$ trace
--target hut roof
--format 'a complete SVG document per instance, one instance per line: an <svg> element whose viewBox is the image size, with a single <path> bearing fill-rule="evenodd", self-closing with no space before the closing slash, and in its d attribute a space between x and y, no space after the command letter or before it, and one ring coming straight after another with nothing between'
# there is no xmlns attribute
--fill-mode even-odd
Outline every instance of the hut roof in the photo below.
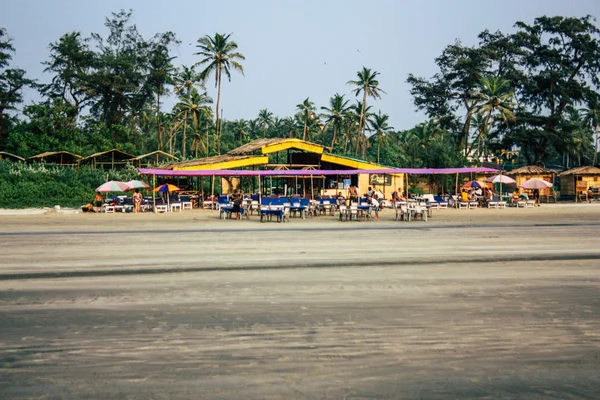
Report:
<svg viewBox="0 0 600 400"><path fill-rule="evenodd" d="M551 174L555 171L549 170L538 166L532 165L528 165L530 166L525 166L506 172L506 174L511 175L540 175Z"/></svg>
<svg viewBox="0 0 600 400"><path fill-rule="evenodd" d="M294 138L274 138L270 139L259 139L241 146L228 152L229 155L241 155L254 154L260 150L262 154L272 153L290 148L295 148L316 153L321 154L325 148L324 146L317 144Z"/></svg>
<svg viewBox="0 0 600 400"><path fill-rule="evenodd" d="M113 149L107 151L95 153L81 159L81 163L93 162L91 161L97 159L104 162L110 162L114 159L116 161L121 161L130 160L134 158L134 156L117 149Z"/></svg>
<svg viewBox="0 0 600 400"><path fill-rule="evenodd" d="M142 160L142 159L158 155L175 160L179 159L175 156L160 150L158 150L153 152L138 156L133 158L133 159L138 160Z"/></svg>
<svg viewBox="0 0 600 400"><path fill-rule="evenodd" d="M27 161L47 161L56 163L71 164L75 164L84 157L67 151L58 151L56 152L46 152L35 155L31 157L27 158Z"/></svg>
<svg viewBox="0 0 600 400"><path fill-rule="evenodd" d="M0 151L0 159L4 159L5 158L10 159L14 161L25 161L25 159L19 156L15 155L11 153Z"/></svg>
<svg viewBox="0 0 600 400"><path fill-rule="evenodd" d="M223 169L240 167L245 166L267 164L269 159L265 156L243 155L234 156L234 155L225 154L223 155L209 157L176 163L161 167L163 169L175 170L190 169L218 169L223 168Z"/></svg>
<svg viewBox="0 0 600 400"><path fill-rule="evenodd" d="M559 176L578 175L600 175L600 168L598 168L594 166L581 166L583 167L578 167L570 169L559 174Z"/></svg>

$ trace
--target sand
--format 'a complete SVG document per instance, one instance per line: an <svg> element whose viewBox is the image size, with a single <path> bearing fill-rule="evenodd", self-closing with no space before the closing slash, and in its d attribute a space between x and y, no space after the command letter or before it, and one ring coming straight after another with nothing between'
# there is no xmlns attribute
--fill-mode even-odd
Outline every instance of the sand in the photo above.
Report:
<svg viewBox="0 0 600 400"><path fill-rule="evenodd" d="M600 249L599 245L600 204L552 204L533 209L477 210L437 210L428 222L392 221L392 211L383 211L379 221L342 223L331 217L292 219L289 223L219 220L216 212L198 210L167 214L76 214L67 210L44 214L0 215L0 327L0 398L77 399L449 399L565 399L596 398L600 376Z"/></svg>

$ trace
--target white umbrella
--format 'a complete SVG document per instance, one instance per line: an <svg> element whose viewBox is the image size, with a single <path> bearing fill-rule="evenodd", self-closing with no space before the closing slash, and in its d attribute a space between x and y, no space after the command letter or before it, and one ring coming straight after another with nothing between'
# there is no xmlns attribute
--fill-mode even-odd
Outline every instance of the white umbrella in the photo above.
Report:
<svg viewBox="0 0 600 400"><path fill-rule="evenodd" d="M540 189L549 188L553 187L553 184L547 181L538 178L534 178L526 181L519 185L521 188L528 189Z"/></svg>
<svg viewBox="0 0 600 400"><path fill-rule="evenodd" d="M499 183L508 184L515 183L516 181L508 176L506 175L499 174L488 178L487 177L486 182L493 183Z"/></svg>

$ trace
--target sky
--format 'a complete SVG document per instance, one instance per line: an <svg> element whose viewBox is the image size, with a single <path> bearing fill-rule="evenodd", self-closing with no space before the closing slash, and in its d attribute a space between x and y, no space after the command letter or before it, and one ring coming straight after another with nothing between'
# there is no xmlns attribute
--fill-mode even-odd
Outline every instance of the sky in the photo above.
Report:
<svg viewBox="0 0 600 400"><path fill-rule="evenodd" d="M386 92L380 100L370 100L374 111L390 114L390 125L399 130L409 129L427 118L415 109L406 79L410 73L428 78L437 72L434 60L446 46L459 39L465 46L477 44L477 36L482 30L512 32L515 21L530 23L538 16L600 16L600 0L505 0L501 2L462 0L424 0L420 1L380 0L363 1L353 0L256 0L188 1L170 0L0 0L0 26L6 29L16 50L11 66L25 69L30 77L45 83L50 80L41 63L49 58L49 44L58 40L65 33L77 31L88 37L92 32L106 37L105 17L122 9L133 9L133 22L144 37L149 38L158 32L173 31L181 42L173 51L175 65L192 65L200 60L195 47L198 38L216 33L229 33L246 59L243 63L245 76L234 72L231 82L223 82L221 102L225 119L254 119L264 107L280 118L293 115L298 104L308 97L320 108L336 93L345 94L347 98L355 99L347 82L356 79L356 74L363 66L379 72L380 87ZM212 81L207 84L208 94L216 100L216 90ZM26 95L28 103L36 99L33 92Z"/></svg>

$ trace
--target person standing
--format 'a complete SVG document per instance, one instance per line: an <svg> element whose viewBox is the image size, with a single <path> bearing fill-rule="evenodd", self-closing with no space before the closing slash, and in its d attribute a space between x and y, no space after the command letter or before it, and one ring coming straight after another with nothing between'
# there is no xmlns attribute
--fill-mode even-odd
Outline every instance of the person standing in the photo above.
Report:
<svg viewBox="0 0 600 400"><path fill-rule="evenodd" d="M140 189L135 189L135 191L133 195L132 196L132 200L134 207L134 213L139 213L142 200L142 196L139 190Z"/></svg>
<svg viewBox="0 0 600 400"><path fill-rule="evenodd" d="M104 199L101 193L100 192L96 192L96 193L93 204L94 205L96 209L94 210L97 212L101 212L102 210L102 206Z"/></svg>
<svg viewBox="0 0 600 400"><path fill-rule="evenodd" d="M540 194L539 189L535 188L537 189L533 189L533 198L535 203L538 207L542 206L540 204Z"/></svg>

